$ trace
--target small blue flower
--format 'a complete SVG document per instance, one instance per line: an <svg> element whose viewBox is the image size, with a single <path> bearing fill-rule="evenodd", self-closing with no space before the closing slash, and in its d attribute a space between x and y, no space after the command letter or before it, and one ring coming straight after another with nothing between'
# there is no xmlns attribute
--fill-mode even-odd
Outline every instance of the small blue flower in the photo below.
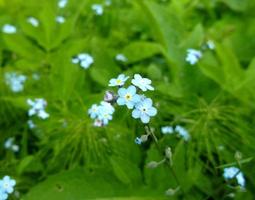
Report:
<svg viewBox="0 0 255 200"><path fill-rule="evenodd" d="M142 143L142 142L141 138L137 137L135 139L135 143L139 145L143 144Z"/></svg>
<svg viewBox="0 0 255 200"><path fill-rule="evenodd" d="M206 44L207 46L210 50L214 50L215 49L215 45L213 41L211 40L209 40L209 42L208 40Z"/></svg>
<svg viewBox="0 0 255 200"><path fill-rule="evenodd" d="M114 78L110 80L108 86L112 86L110 87L117 86L123 86L125 84L126 80L128 80L129 77L124 75L125 74L121 74L116 78Z"/></svg>
<svg viewBox="0 0 255 200"><path fill-rule="evenodd" d="M65 18L62 16L57 16L55 19L57 23L62 24L65 22Z"/></svg>
<svg viewBox="0 0 255 200"><path fill-rule="evenodd" d="M7 72L9 73L5 73L5 80L6 84L10 87L12 91L16 93L16 92L20 92L23 91L24 87L24 84L27 78L27 77L23 75L19 75L14 72Z"/></svg>
<svg viewBox="0 0 255 200"><path fill-rule="evenodd" d="M188 49L187 52L186 61L192 65L196 64L202 56L202 52L198 50L192 49Z"/></svg>
<svg viewBox="0 0 255 200"><path fill-rule="evenodd" d="M153 90L155 89L151 86L152 81L151 80L147 78L143 78L141 75L137 74L135 74L134 77L131 82L132 82L132 84L136 86L142 90L142 91Z"/></svg>
<svg viewBox="0 0 255 200"><path fill-rule="evenodd" d="M136 88L134 86L130 86L126 89L127 88L120 88L118 91L119 98L117 100L117 104L123 106L121 105L126 105L129 109L133 109L135 105L139 102L141 98L140 97L137 93L136 95Z"/></svg>
<svg viewBox="0 0 255 200"><path fill-rule="evenodd" d="M170 134L174 133L174 130L172 126L163 126L165 127L161 127L161 130L162 134Z"/></svg>
<svg viewBox="0 0 255 200"><path fill-rule="evenodd" d="M181 137L183 137L184 140L187 141L190 139L190 136L188 132L185 128L178 125L177 125L175 129L176 133L177 131L178 133Z"/></svg>
<svg viewBox="0 0 255 200"><path fill-rule="evenodd" d="M31 24L32 26L37 27L39 26L39 22L36 18L32 17L28 17L27 20L27 22Z"/></svg>
<svg viewBox="0 0 255 200"><path fill-rule="evenodd" d="M15 180L10 178L9 176L5 176L1 181L0 179L0 189L4 192L9 194L13 192L14 190L14 186L16 185L16 181Z"/></svg>
<svg viewBox="0 0 255 200"><path fill-rule="evenodd" d="M100 4L93 4L91 8L92 8L92 9L95 13L97 15L103 15L104 9L103 11L103 6Z"/></svg>
<svg viewBox="0 0 255 200"><path fill-rule="evenodd" d="M2 27L2 31L7 34L15 34L17 30L16 27L10 24L6 24Z"/></svg>
<svg viewBox="0 0 255 200"><path fill-rule="evenodd" d="M68 2L68 0L59 0L58 3L58 7L60 8L64 8Z"/></svg>
<svg viewBox="0 0 255 200"><path fill-rule="evenodd" d="M39 118L44 119L48 118L49 116L49 114L45 111L46 105L47 107L47 103L44 99L40 98L36 98L34 101L30 99L27 99L27 104L31 107L28 112L29 117L30 116L37 115Z"/></svg>
<svg viewBox="0 0 255 200"><path fill-rule="evenodd" d="M240 170L239 168L233 167L228 167L230 168L225 168L224 170L223 177L227 180L231 179L235 177L236 177L238 184L243 187L245 186L245 179L243 174Z"/></svg>
<svg viewBox="0 0 255 200"><path fill-rule="evenodd" d="M93 104L89 110L88 111L88 112L90 116L90 118L94 119L98 117L99 111L99 106L97 104Z"/></svg>
<svg viewBox="0 0 255 200"><path fill-rule="evenodd" d="M80 66L85 69L87 69L94 63L94 59L93 58L90 54L86 53L81 53L76 56L77 57L72 58L72 62L73 64L77 64L80 63Z"/></svg>
<svg viewBox="0 0 255 200"><path fill-rule="evenodd" d="M115 58L117 61L125 62L129 61L128 60L124 54L117 54Z"/></svg>
<svg viewBox="0 0 255 200"><path fill-rule="evenodd" d="M140 118L143 123L148 123L150 121L150 117L152 117L156 115L157 113L157 109L151 105L154 104L150 98L147 98L143 100L136 105L135 108L132 113L132 117L136 119Z"/></svg>

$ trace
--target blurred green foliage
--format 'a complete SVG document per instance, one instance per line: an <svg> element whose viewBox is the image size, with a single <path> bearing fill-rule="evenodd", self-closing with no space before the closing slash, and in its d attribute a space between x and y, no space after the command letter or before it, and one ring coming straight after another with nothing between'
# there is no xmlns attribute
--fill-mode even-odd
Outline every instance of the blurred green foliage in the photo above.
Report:
<svg viewBox="0 0 255 200"><path fill-rule="evenodd" d="M215 199L230 199L229 194L236 193L234 199L254 200L255 176L254 160L255 144L254 126L255 100L255 0L113 0L110 6L104 5L104 15L96 16L90 6L95 3L105 4L103 0L69 0L67 6L62 9L58 8L55 0L38 1L34 0L0 0L0 26L10 22L17 27L17 34L8 35L0 32L0 144L10 137L15 137L20 149L18 153L12 153L3 148L0 149L0 176L8 174L15 178L18 182L16 189L24 200L121 199L139 200L148 199L186 199L190 200ZM160 148L171 147L173 152L173 167L186 197L179 192L171 197L164 197L165 190L178 186L168 168L162 165L155 169L146 169L146 164L152 160L159 161L162 157L151 140L141 146L134 145L134 138L145 133L142 124L131 118L131 113L119 107L110 125L103 128L95 128L87 114L87 110L92 104L101 100L110 78L116 77L120 72L131 76L137 72L151 78L156 90L151 94L158 107L158 114L151 123L159 140ZM224 165L236 165L235 155L237 151L242 153L241 168L246 178L246 191L241 192L229 186L222 176ZM27 125L28 120L26 98L44 97L47 101L50 118L46 120L33 119L38 128L30 130ZM28 78L23 92L16 94L11 92L4 82L4 73L13 71L25 74ZM192 66L185 62L186 50L190 48L200 49L209 40L215 41L215 51L206 50L197 66ZM173 135L161 135L160 128L165 125L179 125L186 126L191 136L191 140L187 142ZM94 58L94 63L87 71L71 63L71 58L81 52L89 52ZM29 16L36 17L41 24L37 27L32 26L25 21ZM116 62L115 55L122 52L129 60L125 63ZM64 24L56 24L55 19L59 14L67 19ZM40 74L40 81L32 78L34 73ZM17 199L14 194L11 199Z"/></svg>

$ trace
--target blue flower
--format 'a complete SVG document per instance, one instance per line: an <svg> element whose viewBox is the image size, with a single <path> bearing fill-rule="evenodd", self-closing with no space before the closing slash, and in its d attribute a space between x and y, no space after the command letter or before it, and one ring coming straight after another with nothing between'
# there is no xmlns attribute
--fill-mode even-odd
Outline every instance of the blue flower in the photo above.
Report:
<svg viewBox="0 0 255 200"><path fill-rule="evenodd" d="M202 56L202 52L198 50L192 49L188 49L187 52L186 61L192 65L196 64Z"/></svg>
<svg viewBox="0 0 255 200"><path fill-rule="evenodd" d="M44 119L48 118L49 116L49 115L45 110L47 103L44 99L40 98L36 98L34 101L30 99L27 100L27 104L31 107L28 112L29 117L30 116L37 115L39 118Z"/></svg>
<svg viewBox="0 0 255 200"><path fill-rule="evenodd" d="M1 180L0 181L0 190L2 190L4 192L9 194L13 192L14 190L14 186L16 185L16 181L12 179L8 176L6 176Z"/></svg>
<svg viewBox="0 0 255 200"><path fill-rule="evenodd" d="M110 87L117 86L123 86L125 84L126 80L128 80L129 77L124 75L125 74L121 74L116 78L114 78L110 80L108 86L112 86Z"/></svg>
<svg viewBox="0 0 255 200"><path fill-rule="evenodd" d="M28 17L27 20L27 22L31 24L32 26L37 27L39 26L39 22L36 18L32 17Z"/></svg>
<svg viewBox="0 0 255 200"><path fill-rule="evenodd" d="M245 186L245 181L243 173L241 172L239 168L233 167L228 167L230 168L225 168L224 170L223 177L227 180L231 179L235 177L236 177L238 184L243 187Z"/></svg>
<svg viewBox="0 0 255 200"><path fill-rule="evenodd" d="M6 84L10 87L13 92L19 92L23 91L24 87L24 84L27 78L27 77L23 75L19 75L14 72L8 72L10 73L5 73L5 80Z"/></svg>
<svg viewBox="0 0 255 200"><path fill-rule="evenodd" d="M62 24L65 22L65 18L62 16L57 16L55 19L57 23Z"/></svg>
<svg viewBox="0 0 255 200"><path fill-rule="evenodd" d="M117 104L123 106L121 105L126 105L129 109L133 109L135 105L139 102L141 98L140 97L137 93L136 95L136 88L134 86L130 86L126 89L127 88L121 88L118 90L118 94L119 96L117 100Z"/></svg>
<svg viewBox="0 0 255 200"><path fill-rule="evenodd" d="M91 8L92 8L92 9L95 13L97 15L103 15L104 9L103 11L103 6L100 4L93 4Z"/></svg>
<svg viewBox="0 0 255 200"><path fill-rule="evenodd" d="M60 8L64 8L68 2L67 0L59 0L58 3L58 7Z"/></svg>
<svg viewBox="0 0 255 200"><path fill-rule="evenodd" d="M165 127L161 127L161 130L162 134L170 134L174 133L174 131L173 127L169 126L163 126Z"/></svg>
<svg viewBox="0 0 255 200"><path fill-rule="evenodd" d="M90 118L94 119L98 117L99 111L99 106L97 104L93 104L89 110L88 111L88 112L90 116Z"/></svg>
<svg viewBox="0 0 255 200"><path fill-rule="evenodd" d="M128 60L125 55L121 54L117 54L115 58L117 61L125 62L129 61Z"/></svg>
<svg viewBox="0 0 255 200"><path fill-rule="evenodd" d="M183 137L184 140L187 141L190 139L190 136L187 130L184 128L178 125L177 125L175 129L176 133L177 131L178 133L181 137Z"/></svg>
<svg viewBox="0 0 255 200"><path fill-rule="evenodd" d="M152 117L156 115L157 113L157 109L154 107L152 105L153 102L152 101L150 98L147 98L143 100L136 105L135 108L132 113L132 117L136 119L140 118L143 123L148 123L150 121L150 117Z"/></svg>
<svg viewBox="0 0 255 200"><path fill-rule="evenodd" d="M142 143L142 142L141 138L137 137L135 139L135 143L139 145L143 144Z"/></svg>
<svg viewBox="0 0 255 200"><path fill-rule="evenodd" d="M73 64L77 64L80 63L80 66L85 69L87 69L94 63L94 59L93 58L90 54L86 53L81 53L76 56L77 57L72 58L72 62Z"/></svg>
<svg viewBox="0 0 255 200"><path fill-rule="evenodd" d="M150 79L141 77L141 75L137 74L135 74L134 77L131 82L132 82L132 84L136 86L142 90L142 91L153 90L155 89L151 86L151 82L152 82Z"/></svg>
<svg viewBox="0 0 255 200"><path fill-rule="evenodd" d="M7 34L12 34L16 33L17 30L16 27L10 24L6 24L2 27L2 31Z"/></svg>

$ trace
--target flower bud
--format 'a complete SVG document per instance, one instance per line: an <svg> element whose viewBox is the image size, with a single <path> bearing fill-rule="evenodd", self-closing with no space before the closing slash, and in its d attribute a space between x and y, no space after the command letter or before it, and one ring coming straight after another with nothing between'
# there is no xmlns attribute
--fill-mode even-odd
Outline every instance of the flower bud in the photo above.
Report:
<svg viewBox="0 0 255 200"><path fill-rule="evenodd" d="M146 142L148 139L148 135L142 135L140 138L142 142Z"/></svg>
<svg viewBox="0 0 255 200"><path fill-rule="evenodd" d="M103 127L103 121L101 120L97 119L95 120L93 125L96 127Z"/></svg>
<svg viewBox="0 0 255 200"><path fill-rule="evenodd" d="M174 189L172 188L170 188L164 193L168 196L172 196L176 194L176 193L179 189L179 187L178 187Z"/></svg>
<svg viewBox="0 0 255 200"><path fill-rule="evenodd" d="M158 164L158 162L154 161L152 161L147 164L147 168L148 168L152 169L157 168Z"/></svg>
<svg viewBox="0 0 255 200"><path fill-rule="evenodd" d="M235 159L239 161L240 160L242 159L242 153L238 151L236 151L235 155Z"/></svg>
<svg viewBox="0 0 255 200"><path fill-rule="evenodd" d="M115 96L113 92L109 91L106 91L104 97L104 101L109 102L109 103L114 101L115 100Z"/></svg>

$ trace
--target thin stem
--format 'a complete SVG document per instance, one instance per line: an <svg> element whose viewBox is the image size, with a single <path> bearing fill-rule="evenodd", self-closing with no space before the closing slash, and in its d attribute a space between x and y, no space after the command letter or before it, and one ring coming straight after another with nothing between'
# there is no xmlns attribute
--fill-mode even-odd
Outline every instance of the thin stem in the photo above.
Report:
<svg viewBox="0 0 255 200"><path fill-rule="evenodd" d="M154 133L154 130L153 132L148 124L146 127L145 125L145 129L148 135L151 135L155 143L157 150L158 148L159 153L161 153L162 152L158 142L158 139ZM185 198L185 193L180 184L180 182L175 172L175 171L172 166L170 162L166 162L168 163L167 165L170 170L170 171L174 178L177 184L180 188L180 190L184 198Z"/></svg>

